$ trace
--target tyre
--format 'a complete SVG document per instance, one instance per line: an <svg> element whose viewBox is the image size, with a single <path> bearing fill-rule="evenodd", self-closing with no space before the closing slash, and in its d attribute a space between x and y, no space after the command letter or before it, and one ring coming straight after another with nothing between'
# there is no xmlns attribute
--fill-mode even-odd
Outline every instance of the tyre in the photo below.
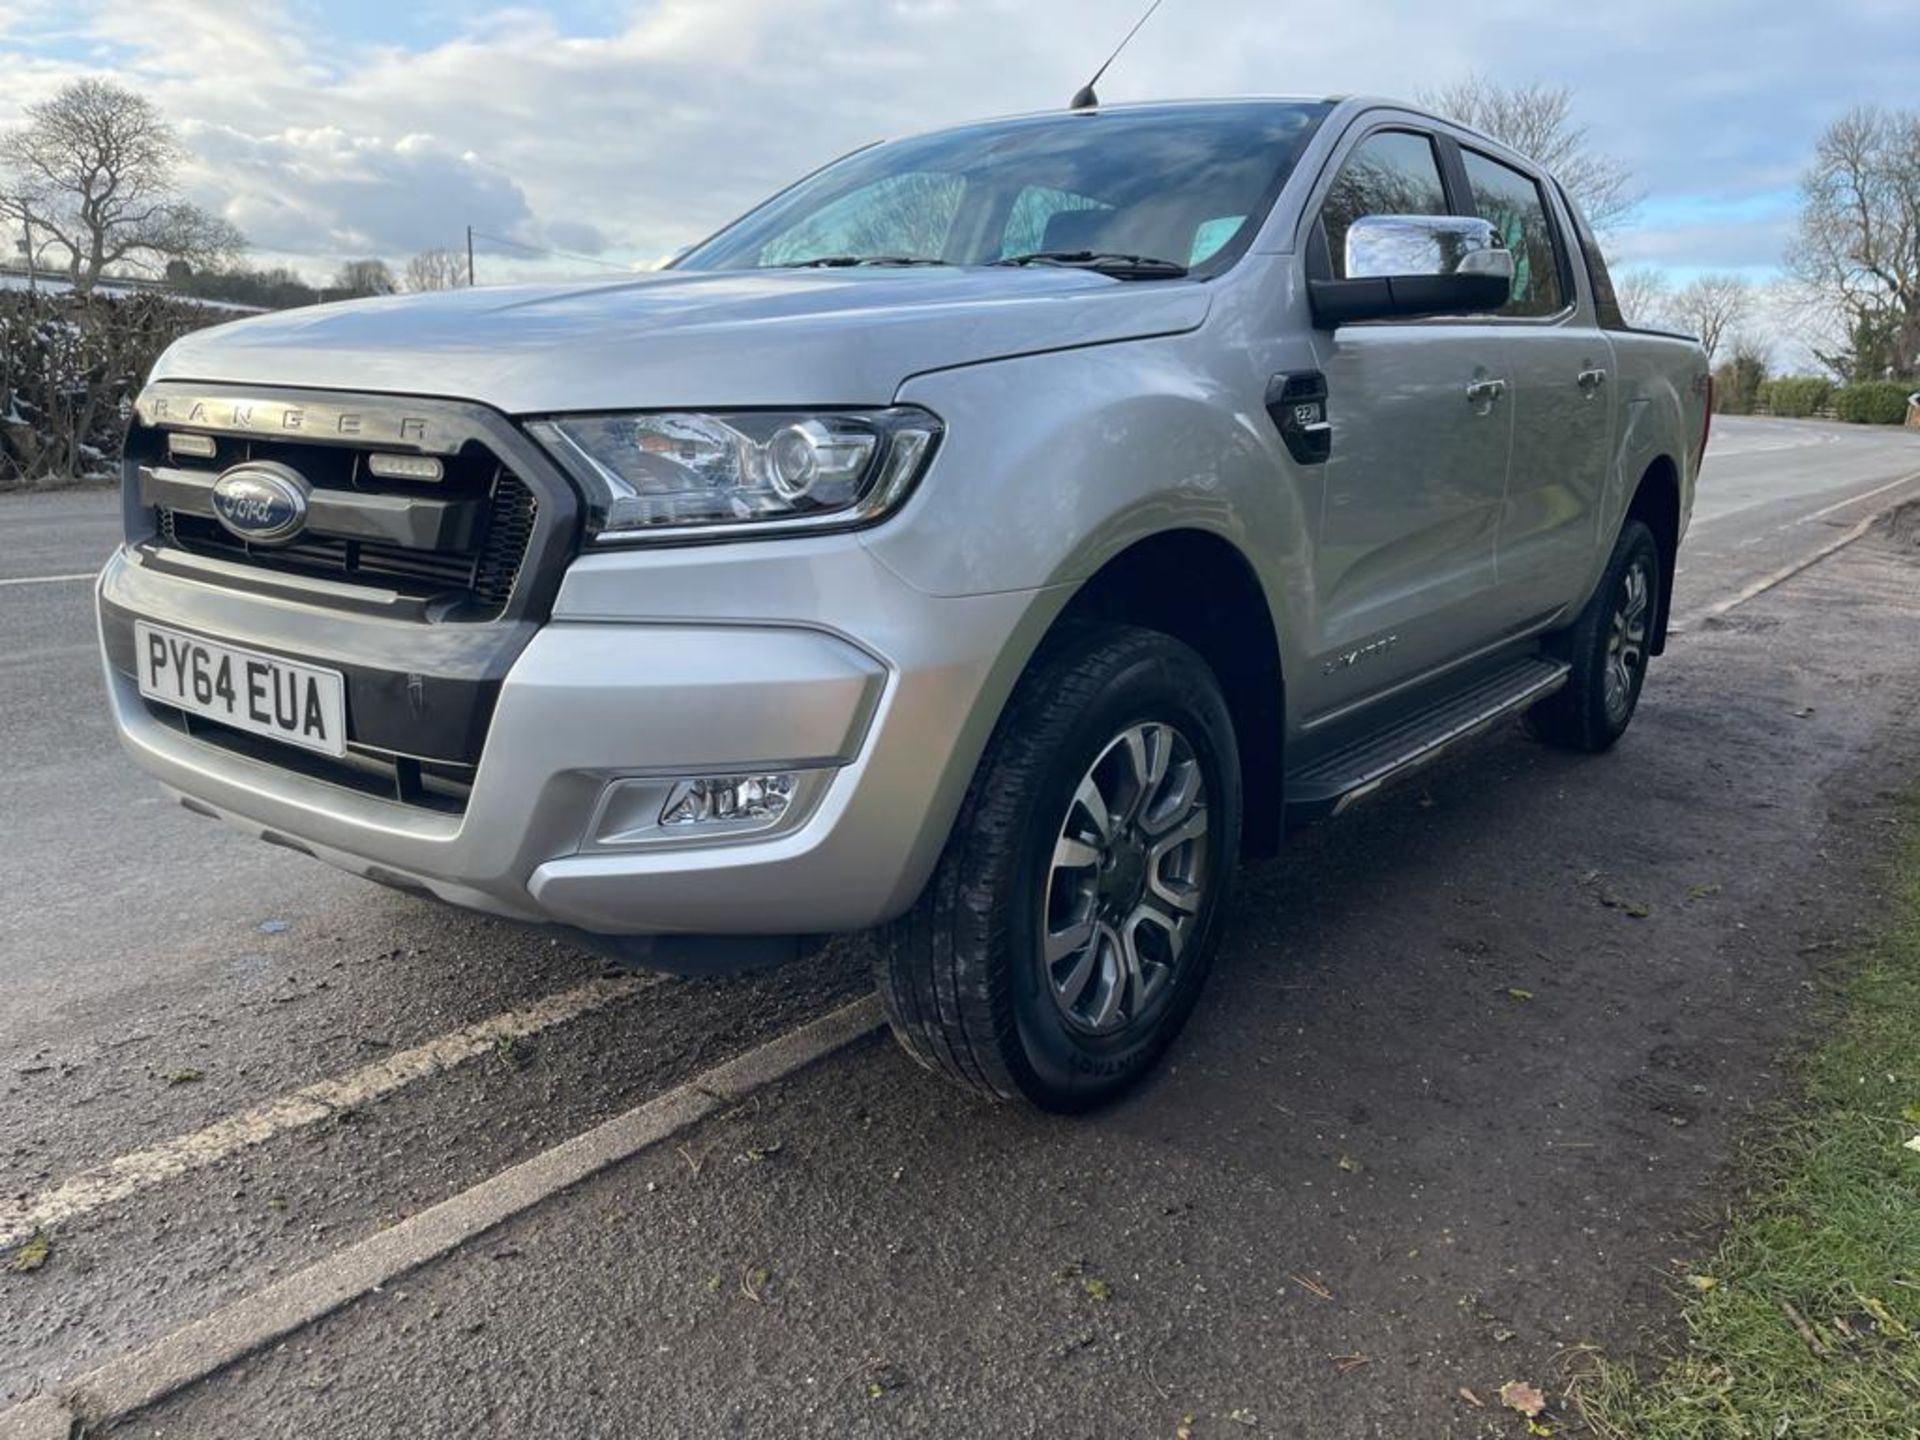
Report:
<svg viewBox="0 0 1920 1440"><path fill-rule="evenodd" d="M1528 727L1542 739L1568 749L1596 753L1609 749L1630 725L1644 682L1654 622L1660 611L1662 576L1658 547L1649 528L1633 518L1624 524L1600 584L1574 624L1558 637L1553 649L1572 666L1566 686L1528 712Z"/></svg>
<svg viewBox="0 0 1920 1440"><path fill-rule="evenodd" d="M1231 720L1214 674L1190 648L1158 632L1107 624L1070 626L1049 639L1023 676L979 764L945 850L917 906L880 936L879 987L895 1034L918 1062L976 1092L1058 1111L1079 1111L1117 1096L1151 1067L1185 1023L1209 970L1237 861L1241 815L1239 762Z"/></svg>

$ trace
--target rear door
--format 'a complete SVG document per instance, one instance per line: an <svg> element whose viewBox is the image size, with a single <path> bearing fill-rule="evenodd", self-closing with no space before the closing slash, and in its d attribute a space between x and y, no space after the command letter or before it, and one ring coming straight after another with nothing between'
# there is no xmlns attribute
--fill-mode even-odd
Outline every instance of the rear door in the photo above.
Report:
<svg viewBox="0 0 1920 1440"><path fill-rule="evenodd" d="M1484 645L1497 632L1495 552L1507 474L1512 403L1505 390L1504 327L1475 317L1356 323L1313 332L1313 345L1325 381L1332 438L1314 579L1322 622L1319 649L1303 687L1309 724ZM1308 272L1343 278L1346 230L1362 214L1453 214L1464 199L1449 182L1434 135L1418 125L1388 119L1352 140L1337 162L1308 243Z"/></svg>
<svg viewBox="0 0 1920 1440"><path fill-rule="evenodd" d="M1591 573L1610 472L1618 388L1611 343L1581 295L1570 234L1547 184L1524 169L1461 143L1458 154L1471 212L1498 227L1516 258L1512 298L1501 313L1512 397L1513 445L1497 540L1501 617L1513 625L1525 627L1585 598L1578 593Z"/></svg>

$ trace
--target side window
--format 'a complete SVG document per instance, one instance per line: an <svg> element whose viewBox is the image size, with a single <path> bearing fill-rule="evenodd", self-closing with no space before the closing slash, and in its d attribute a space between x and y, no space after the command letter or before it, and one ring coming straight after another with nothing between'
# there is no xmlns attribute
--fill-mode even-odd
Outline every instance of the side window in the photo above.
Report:
<svg viewBox="0 0 1920 1440"><path fill-rule="evenodd" d="M1465 148L1461 153L1471 189L1475 214L1496 226L1514 255L1515 271L1511 298L1500 314L1523 316L1551 315L1567 305L1555 234L1539 184L1530 177L1506 165Z"/></svg>
<svg viewBox="0 0 1920 1440"><path fill-rule="evenodd" d="M1562 186L1559 193L1563 208L1572 218L1586 267L1599 324L1603 329L1624 330L1631 328L1631 320L1624 315L1600 246L1586 219Z"/></svg>
<svg viewBox="0 0 1920 1440"><path fill-rule="evenodd" d="M940 258L957 214L965 182L957 175L939 172L915 172L890 176L850 191L764 244L756 260L759 266L791 265L811 259L841 254L879 254Z"/></svg>
<svg viewBox="0 0 1920 1440"><path fill-rule="evenodd" d="M1335 278L1346 278L1346 236L1354 220L1367 215L1442 215L1450 213L1434 146L1430 137L1412 132L1389 130L1370 135L1346 158L1320 210Z"/></svg>

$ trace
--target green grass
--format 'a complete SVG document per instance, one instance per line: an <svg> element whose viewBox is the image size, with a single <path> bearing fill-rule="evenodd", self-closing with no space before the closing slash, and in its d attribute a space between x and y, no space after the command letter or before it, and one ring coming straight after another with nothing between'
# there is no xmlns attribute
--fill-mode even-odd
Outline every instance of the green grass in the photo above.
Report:
<svg viewBox="0 0 1920 1440"><path fill-rule="evenodd" d="M1720 1249L1686 1281L1685 1337L1665 1362L1640 1371L1607 1366L1576 1390L1581 1412L1595 1433L1632 1440L1911 1440L1920 1437L1920 1154L1904 1145L1920 1131L1920 809L1909 812L1904 850L1892 867L1893 915L1881 938L1843 966L1821 1014L1815 1047L1798 1068L1796 1101L1756 1144L1753 1195L1737 1206Z"/></svg>

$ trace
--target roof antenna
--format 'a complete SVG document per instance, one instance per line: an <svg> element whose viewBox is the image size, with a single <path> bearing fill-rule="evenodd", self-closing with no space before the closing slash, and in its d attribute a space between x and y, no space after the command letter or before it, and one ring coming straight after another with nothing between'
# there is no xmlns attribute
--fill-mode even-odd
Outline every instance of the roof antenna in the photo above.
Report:
<svg viewBox="0 0 1920 1440"><path fill-rule="evenodd" d="M1096 108L1099 102L1094 88L1106 71L1161 4L1163 0L1152 0L1146 10L1088 82L1074 94L1069 107L1071 111L1082 111Z"/></svg>

